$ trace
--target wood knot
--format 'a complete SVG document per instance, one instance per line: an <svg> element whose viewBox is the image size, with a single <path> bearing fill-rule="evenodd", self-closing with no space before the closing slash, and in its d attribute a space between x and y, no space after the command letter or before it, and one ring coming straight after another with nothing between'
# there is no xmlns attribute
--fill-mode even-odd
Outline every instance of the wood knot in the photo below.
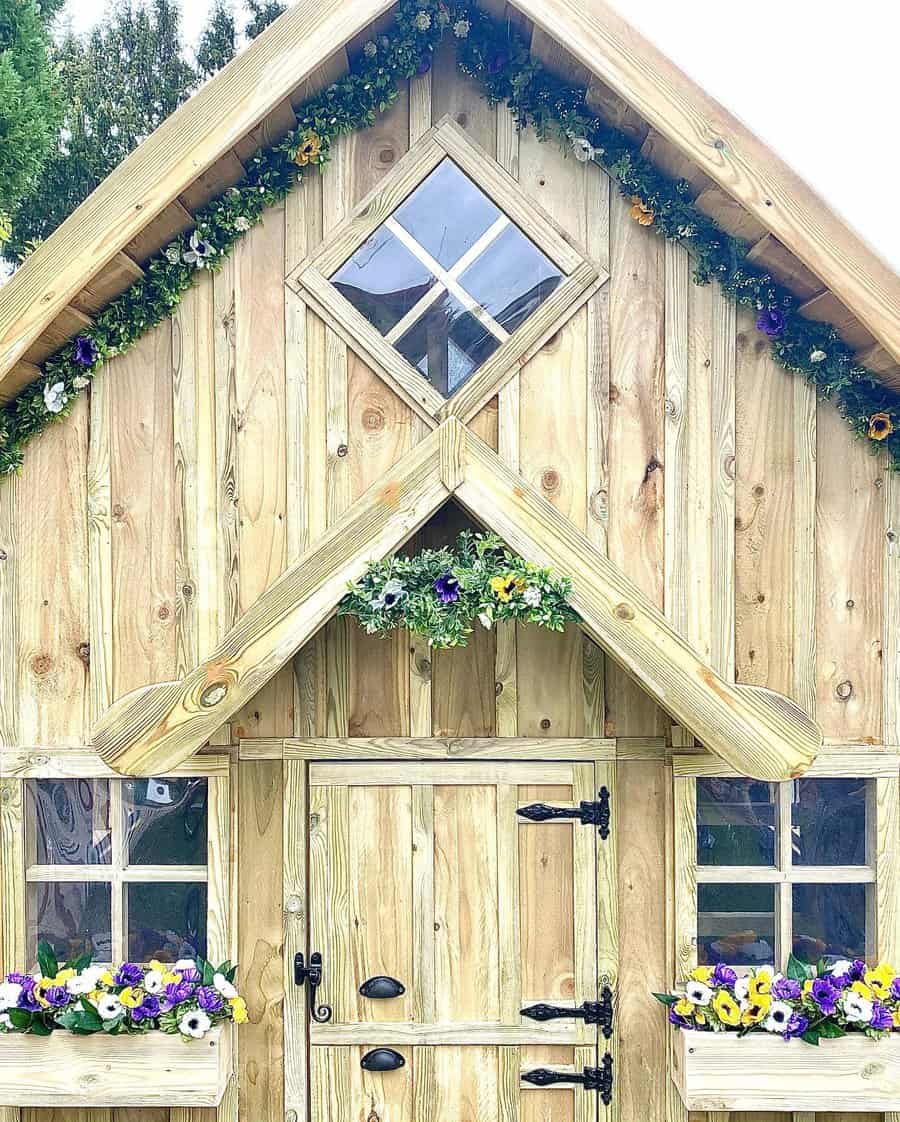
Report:
<svg viewBox="0 0 900 1122"><path fill-rule="evenodd" d="M752 489L752 496L757 499L761 499L765 493L765 489L763 485L757 483Z"/></svg>
<svg viewBox="0 0 900 1122"><path fill-rule="evenodd" d="M548 469L542 472L541 479L541 489L547 494L554 494L559 492L561 485L561 477L559 472L554 469Z"/></svg>
<svg viewBox="0 0 900 1122"><path fill-rule="evenodd" d="M618 386L611 383L609 389L609 402L614 403L620 399L620 392Z"/></svg>
<svg viewBox="0 0 900 1122"><path fill-rule="evenodd" d="M362 414L362 422L364 429L370 432L377 432L384 428L384 416L382 411L375 407L369 407L364 410Z"/></svg>
<svg viewBox="0 0 900 1122"><path fill-rule="evenodd" d="M182 594L185 600L189 600L193 598L194 594L194 587L190 582L185 582L182 586Z"/></svg>
<svg viewBox="0 0 900 1122"><path fill-rule="evenodd" d="M286 911L294 915L302 910L302 902L299 896L293 894L288 897L285 905Z"/></svg>
<svg viewBox="0 0 900 1122"><path fill-rule="evenodd" d="M0 562L6 561L8 558L8 554L6 550L0 547Z"/></svg>
<svg viewBox="0 0 900 1122"><path fill-rule="evenodd" d="M228 684L222 681L212 683L205 688L201 694L200 699L201 706L208 708L213 708L222 702L228 693Z"/></svg>
<svg viewBox="0 0 900 1122"><path fill-rule="evenodd" d="M340 444L336 450L336 454L339 458L343 458L348 455L349 449L346 444Z"/></svg>
<svg viewBox="0 0 900 1122"><path fill-rule="evenodd" d="M168 620L171 614L171 610L167 604L163 604L158 608L157 613L158 618L163 621Z"/></svg>
<svg viewBox="0 0 900 1122"><path fill-rule="evenodd" d="M31 669L34 675L38 677L44 677L50 673L53 668L53 658L48 654L40 654L35 656L31 661Z"/></svg>
<svg viewBox="0 0 900 1122"><path fill-rule="evenodd" d="M495 681L495 696L499 697L502 693L504 689L503 683L499 681Z"/></svg>
<svg viewBox="0 0 900 1122"><path fill-rule="evenodd" d="M113 520L117 522L121 522L124 520L125 512L124 506L120 502L113 505L111 512Z"/></svg>
<svg viewBox="0 0 900 1122"><path fill-rule="evenodd" d="M76 651L78 658L83 662L85 666L90 667L90 660L91 648L89 642L83 642L77 645Z"/></svg>
<svg viewBox="0 0 900 1122"><path fill-rule="evenodd" d="M625 621L632 621L635 617L635 613L633 608L629 605L625 603L620 603L614 608L613 612L614 616L619 619Z"/></svg>
<svg viewBox="0 0 900 1122"><path fill-rule="evenodd" d="M378 160L381 165L388 166L394 163L396 158L396 154L394 148L386 147L379 152L378 156Z"/></svg>
<svg viewBox="0 0 900 1122"><path fill-rule="evenodd" d="M460 126L465 127L468 122L468 116L466 112L461 112L457 115L456 120Z"/></svg>
<svg viewBox="0 0 900 1122"><path fill-rule="evenodd" d="M837 685L835 689L835 695L837 699L843 702L849 701L853 695L854 690L852 682L848 680L844 680Z"/></svg>

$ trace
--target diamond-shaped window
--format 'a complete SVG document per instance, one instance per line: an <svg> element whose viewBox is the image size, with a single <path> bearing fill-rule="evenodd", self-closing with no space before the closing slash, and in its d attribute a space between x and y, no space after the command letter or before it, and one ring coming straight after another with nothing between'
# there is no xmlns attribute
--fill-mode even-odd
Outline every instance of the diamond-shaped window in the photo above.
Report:
<svg viewBox="0 0 900 1122"><path fill-rule="evenodd" d="M496 391L504 378L585 299L600 275L507 175L452 125L443 123L423 140L329 240L318 255L298 269L294 280L345 339L414 400L435 416L470 380L474 388L467 409Z"/></svg>

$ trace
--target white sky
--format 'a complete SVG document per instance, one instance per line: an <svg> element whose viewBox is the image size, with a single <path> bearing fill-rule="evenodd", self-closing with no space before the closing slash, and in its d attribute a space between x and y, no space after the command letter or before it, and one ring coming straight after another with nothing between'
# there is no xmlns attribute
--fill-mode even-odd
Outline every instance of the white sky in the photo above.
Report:
<svg viewBox="0 0 900 1122"><path fill-rule="evenodd" d="M892 0L856 0L849 6L830 0L758 0L739 6L732 0L610 0L617 8L679 65L774 148L900 272L900 147L895 142L898 103L896 47L900 37L900 6ZM78 29L87 29L102 17L105 0L69 0L67 11ZM181 0L186 36L195 40L209 8L208 0Z"/></svg>

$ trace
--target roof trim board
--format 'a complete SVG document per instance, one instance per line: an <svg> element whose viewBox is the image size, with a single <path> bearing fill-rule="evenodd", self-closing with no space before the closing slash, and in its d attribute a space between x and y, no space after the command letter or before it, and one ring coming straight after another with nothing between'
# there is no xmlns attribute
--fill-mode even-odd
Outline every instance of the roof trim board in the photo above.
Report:
<svg viewBox="0 0 900 1122"><path fill-rule="evenodd" d="M515 6L625 100L640 115L764 225L838 296L893 356L900 362L900 278L861 237L854 232L805 181L743 124L700 87L602 0L511 0Z"/></svg>
<svg viewBox="0 0 900 1122"><path fill-rule="evenodd" d="M575 588L571 603L581 613L584 629L637 679L646 692L738 772L768 780L781 780L802 774L815 757L822 739L818 726L792 701L766 689L729 684L704 662L649 599L541 495L503 463L497 455L454 418L448 418L346 512L325 539L292 566L247 610L213 654L177 682L158 683L131 693L113 704L94 729L93 744L107 764L123 774L157 775L187 759L276 673L336 609L348 582L361 575L370 559L392 553L453 494L486 526L498 532L524 556L572 576Z"/></svg>
<svg viewBox="0 0 900 1122"><path fill-rule="evenodd" d="M391 0L355 0L324 5L317 0L300 0L176 111L121 163L0 289L0 396L6 375L51 321L68 305L92 275L137 236L144 227L273 110L335 52L391 6Z"/></svg>

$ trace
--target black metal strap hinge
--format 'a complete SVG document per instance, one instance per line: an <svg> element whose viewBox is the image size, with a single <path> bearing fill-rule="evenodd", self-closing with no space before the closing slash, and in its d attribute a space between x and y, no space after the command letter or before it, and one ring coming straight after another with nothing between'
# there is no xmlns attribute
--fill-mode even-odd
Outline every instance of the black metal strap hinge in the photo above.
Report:
<svg viewBox="0 0 900 1122"><path fill-rule="evenodd" d="M601 839L608 839L610 831L610 792L604 785L598 793L598 800L593 802L581 801L578 807L554 807L539 802L518 809L517 814L531 821L538 822L566 819L578 820L580 824L597 827Z"/></svg>
<svg viewBox="0 0 900 1122"><path fill-rule="evenodd" d="M613 998L611 988L604 985L599 1001L587 1001L575 1008L569 1008L540 1003L524 1008L520 1012L522 1016L541 1022L560 1019L582 1019L586 1024L600 1026L604 1037L610 1040L613 1030Z"/></svg>
<svg viewBox="0 0 900 1122"><path fill-rule="evenodd" d="M608 1105L612 1102L613 1079L613 1057L608 1053L603 1056L599 1067L585 1067L582 1074L572 1073L564 1073L543 1068L523 1073L521 1078L526 1082L542 1087L557 1084L570 1084L581 1085L588 1091L598 1092L604 1105Z"/></svg>

